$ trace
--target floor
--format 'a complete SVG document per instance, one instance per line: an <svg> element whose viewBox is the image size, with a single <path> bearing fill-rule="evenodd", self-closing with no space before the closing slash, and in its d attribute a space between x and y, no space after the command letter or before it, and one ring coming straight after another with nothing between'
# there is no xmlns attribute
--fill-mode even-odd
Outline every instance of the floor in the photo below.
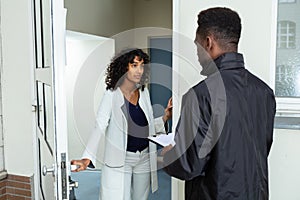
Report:
<svg viewBox="0 0 300 200"><path fill-rule="evenodd" d="M79 187L74 189L75 193L76 200L99 200L99 190L101 178L101 171L99 170L86 170L84 171L75 173L71 173L71 179L78 182ZM170 176L165 173L164 171L160 170L158 172L158 178L159 190L154 193L150 193L148 200L171 200L171 180Z"/></svg>

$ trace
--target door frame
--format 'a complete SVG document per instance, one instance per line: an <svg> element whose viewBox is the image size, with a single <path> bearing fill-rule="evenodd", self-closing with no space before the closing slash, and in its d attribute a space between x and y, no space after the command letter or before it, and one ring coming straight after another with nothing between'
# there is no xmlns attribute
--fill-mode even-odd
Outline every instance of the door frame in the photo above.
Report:
<svg viewBox="0 0 300 200"><path fill-rule="evenodd" d="M180 34L179 30L180 20L180 0L173 0L172 3L173 6L172 11L173 9L172 18L172 27L173 32L172 43L172 68L173 72L179 72L180 59L179 58L177 54L179 52L179 40ZM172 184L171 188L172 196L171 194L172 200L179 200L184 199L184 181L182 181L173 177L172 178ZM173 99L172 101L173 105L173 114L172 118L173 122L173 131L175 130L176 124L179 118L180 112L180 103L178 99L174 98ZM180 78L178 73L173 73L172 76L172 84L173 94L180 94Z"/></svg>
<svg viewBox="0 0 300 200"><path fill-rule="evenodd" d="M64 7L64 0L52 0L53 12L53 55L54 81L55 105L56 106L55 113L55 122L54 120L56 131L56 151L57 163L55 163L57 166L57 175L58 177L56 182L57 186L58 198L63 200L65 195L69 200L69 186L70 166L68 155L67 113L66 98L65 86L64 79L65 81L64 74L66 63L66 10Z"/></svg>

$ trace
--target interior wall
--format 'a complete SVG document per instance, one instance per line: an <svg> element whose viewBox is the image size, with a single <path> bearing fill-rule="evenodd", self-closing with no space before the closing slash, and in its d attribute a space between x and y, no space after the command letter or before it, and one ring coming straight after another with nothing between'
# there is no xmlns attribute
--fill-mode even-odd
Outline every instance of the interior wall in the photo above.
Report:
<svg viewBox="0 0 300 200"><path fill-rule="evenodd" d="M70 30L92 34L100 36L109 37L114 36L125 31L135 28L146 27L157 27L171 29L172 27L172 0L90 0L86 1L78 0L64 0L65 7L67 10L67 29Z"/></svg>
<svg viewBox="0 0 300 200"><path fill-rule="evenodd" d="M119 34L117 34L114 38L116 42L116 52L124 48L130 46L141 48L147 51L147 48L149 48L149 37L168 37L172 36L172 0L133 0L134 14L134 29L128 30Z"/></svg>
<svg viewBox="0 0 300 200"><path fill-rule="evenodd" d="M67 31L66 44L66 51L67 63L65 73L66 90L67 100L68 143L69 155L70 160L81 158L93 129L95 125L96 115L101 98L105 90L105 76L106 68L110 61L114 53L114 40L107 38L92 35L69 31ZM99 146L99 153L97 156L96 168L100 168L103 154L104 141L100 141Z"/></svg>
<svg viewBox="0 0 300 200"><path fill-rule="evenodd" d="M172 29L172 0L134 0L134 27L160 27L170 29Z"/></svg>
<svg viewBox="0 0 300 200"><path fill-rule="evenodd" d="M67 29L69 30L92 34L106 37L110 37L121 32L134 27L134 13L136 12L133 8L133 0L84 0L86 1L78 0L64 0L65 7L67 10Z"/></svg>

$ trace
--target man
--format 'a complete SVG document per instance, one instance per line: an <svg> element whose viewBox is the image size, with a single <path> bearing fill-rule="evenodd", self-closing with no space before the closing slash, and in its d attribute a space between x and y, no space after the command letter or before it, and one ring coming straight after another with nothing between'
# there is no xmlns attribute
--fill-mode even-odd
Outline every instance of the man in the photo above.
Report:
<svg viewBox="0 0 300 200"><path fill-rule="evenodd" d="M188 91L182 98L181 114L176 128L175 139L175 144L174 148L167 147L163 149L165 171L170 175L185 181L185 200L263 200L268 199L268 156L272 143L274 118L276 107L273 91L261 80L245 69L243 55L237 52L241 29L241 23L239 15L230 9L217 7L208 9L199 13L195 42L197 46L198 58L203 69L200 73L208 77Z"/></svg>

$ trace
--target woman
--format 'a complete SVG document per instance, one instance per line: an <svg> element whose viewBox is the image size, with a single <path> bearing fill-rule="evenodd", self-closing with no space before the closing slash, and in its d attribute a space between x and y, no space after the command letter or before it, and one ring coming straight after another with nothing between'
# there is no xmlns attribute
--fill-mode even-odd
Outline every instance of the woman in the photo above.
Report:
<svg viewBox="0 0 300 200"><path fill-rule="evenodd" d="M165 132L164 124L172 115L172 104L170 98L164 116L154 119L148 89L144 86L148 80L149 68L149 56L140 49L129 49L114 57L107 70L106 83L107 87L98 110L96 127L90 138L83 156L82 160L73 160L71 163L79 166L75 171L85 170L89 165L94 165L96 158L96 154L99 142L104 135L105 143L104 157L102 169L100 194L101 194L101 200L116 200L120 199L146 200L149 194L151 182L152 192L157 191L157 172L156 145L151 142L146 138L159 132Z"/></svg>

